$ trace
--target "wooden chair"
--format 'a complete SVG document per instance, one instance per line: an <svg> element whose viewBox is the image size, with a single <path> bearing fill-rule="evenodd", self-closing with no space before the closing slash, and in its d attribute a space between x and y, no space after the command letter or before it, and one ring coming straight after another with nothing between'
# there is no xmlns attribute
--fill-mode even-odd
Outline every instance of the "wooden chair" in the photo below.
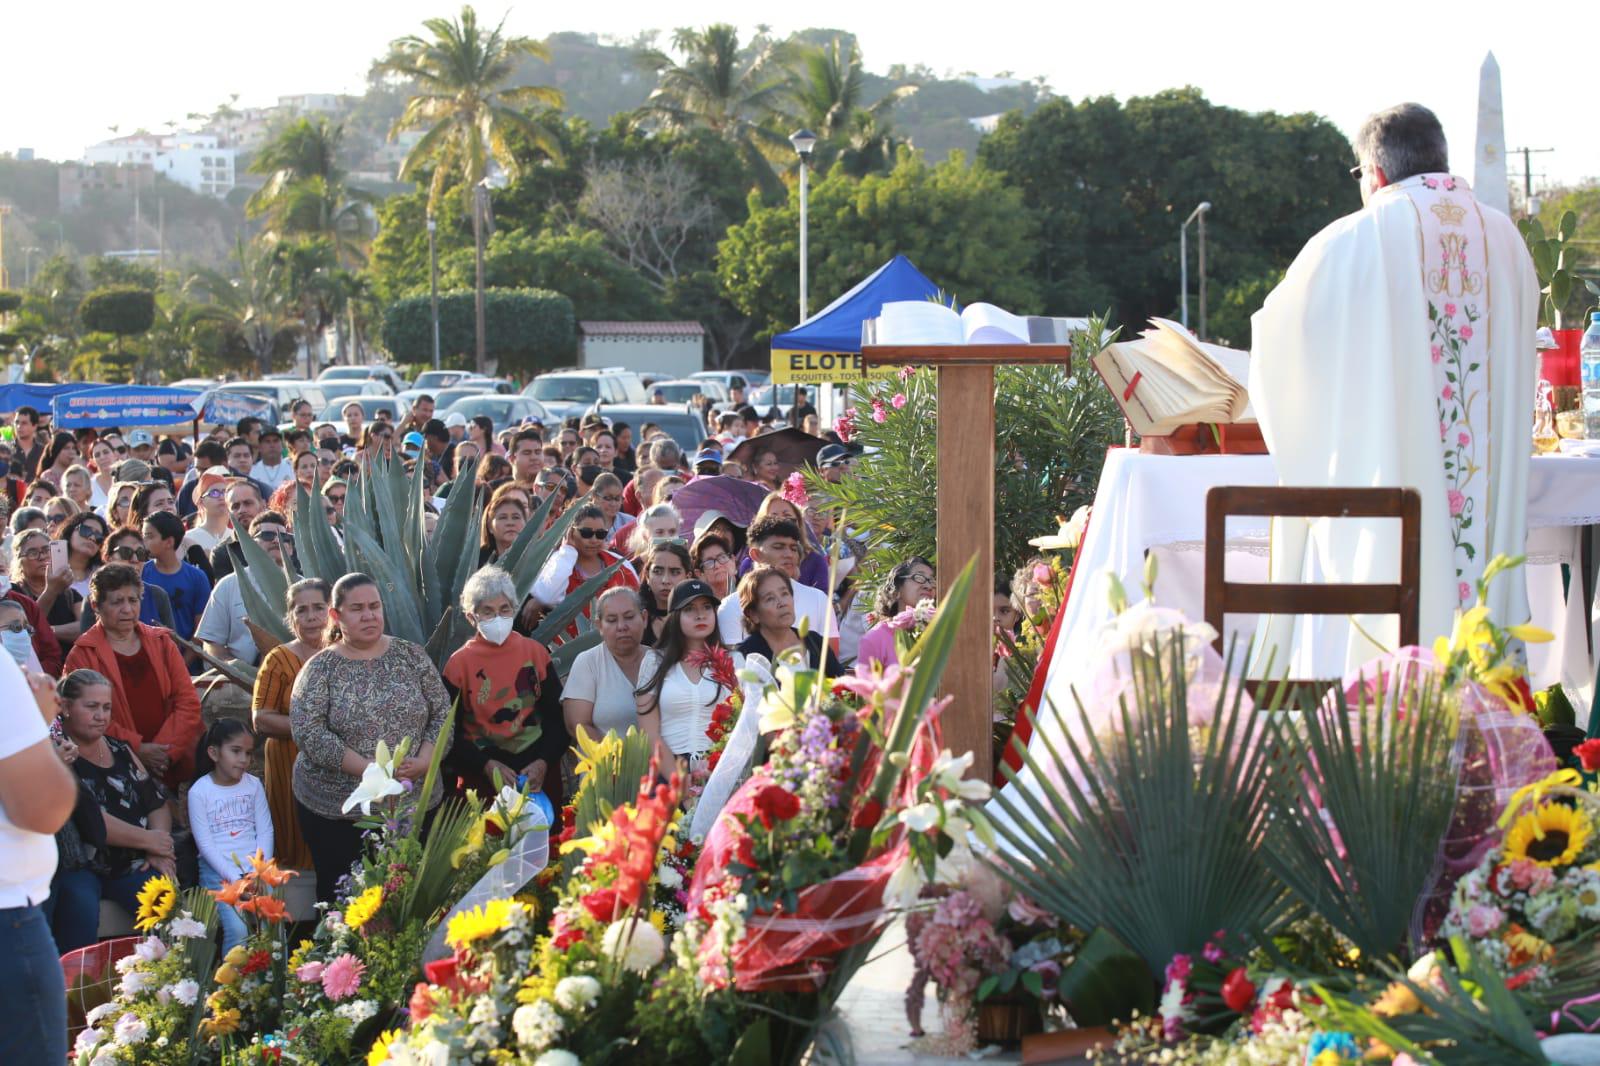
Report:
<svg viewBox="0 0 1600 1066"><path fill-rule="evenodd" d="M1386 488L1318 488L1262 486L1217 486L1208 491L1205 532L1205 620L1219 633L1214 646L1225 657L1222 634L1226 614L1311 615L1390 614L1399 616L1401 646L1419 642L1420 535L1421 529L1420 496L1414 489ZM1395 584L1245 583L1225 579L1226 520L1234 515L1280 517L1399 518L1401 525L1399 583ZM1333 683L1325 679L1287 682L1291 687L1304 686L1319 695Z"/></svg>

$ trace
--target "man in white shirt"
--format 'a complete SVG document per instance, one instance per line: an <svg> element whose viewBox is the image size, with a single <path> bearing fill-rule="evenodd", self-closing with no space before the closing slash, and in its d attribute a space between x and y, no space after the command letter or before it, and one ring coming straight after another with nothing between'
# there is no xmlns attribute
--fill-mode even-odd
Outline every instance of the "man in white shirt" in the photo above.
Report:
<svg viewBox="0 0 1600 1066"><path fill-rule="evenodd" d="M0 997L11 1014L0 1028L0 1063L61 1063L66 1057L65 984L54 939L40 905L47 897L58 859L54 834L70 817L78 795L74 777L57 754L47 729L57 710L55 689L43 674L26 678L9 656L0 656L0 854L6 858L0 865L0 954L8 963L0 969Z"/></svg>
<svg viewBox="0 0 1600 1066"><path fill-rule="evenodd" d="M827 593L798 581L801 556L800 540L801 532L793 522L769 516L754 523L748 531L749 552L753 565L770 565L791 577L797 626L804 618L809 632L831 634L830 646L837 654L840 626ZM724 643L731 647L739 645L747 636L736 588L721 603L718 610L719 633Z"/></svg>
<svg viewBox="0 0 1600 1066"><path fill-rule="evenodd" d="M238 583L242 576L234 570L221 578L213 589L205 611L194 633L211 655L223 659L234 659L249 664L255 663L259 653L253 625L248 619L248 610ZM283 516L274 511L263 511L250 523L249 531L276 565L281 565L285 547L292 544Z"/></svg>
<svg viewBox="0 0 1600 1066"><path fill-rule="evenodd" d="M268 425L263 428L257 447L259 457L251 469L250 476L268 489L268 495L293 477L293 465L283 455L281 432L274 426Z"/></svg>

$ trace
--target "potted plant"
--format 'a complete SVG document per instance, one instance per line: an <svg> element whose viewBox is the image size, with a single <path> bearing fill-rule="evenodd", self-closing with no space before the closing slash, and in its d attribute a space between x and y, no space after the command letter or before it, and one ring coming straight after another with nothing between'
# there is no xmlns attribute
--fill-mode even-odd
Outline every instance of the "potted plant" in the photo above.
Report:
<svg viewBox="0 0 1600 1066"><path fill-rule="evenodd" d="M1541 353L1540 375L1555 387L1555 406L1557 411L1570 410L1579 405L1580 367L1579 353L1584 325L1567 329L1564 310L1576 286L1581 283L1600 298L1600 286L1577 275L1573 265L1574 251L1571 246L1579 223L1576 213L1569 210L1562 217L1554 235L1548 235L1538 218L1521 219L1517 224L1532 257L1541 287L1539 325L1551 329L1558 347Z"/></svg>

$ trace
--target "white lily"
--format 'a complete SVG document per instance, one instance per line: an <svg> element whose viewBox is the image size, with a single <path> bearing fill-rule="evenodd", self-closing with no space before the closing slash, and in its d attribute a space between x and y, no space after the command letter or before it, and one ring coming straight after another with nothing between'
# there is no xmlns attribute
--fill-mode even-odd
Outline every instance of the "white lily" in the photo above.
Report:
<svg viewBox="0 0 1600 1066"><path fill-rule="evenodd" d="M913 832L925 832L939 824L941 809L939 805L931 802L923 802L901 811L898 816L898 821Z"/></svg>
<svg viewBox="0 0 1600 1066"><path fill-rule="evenodd" d="M920 864L907 856L892 874L884 889L883 900L884 905L901 909L908 909L916 903L925 882Z"/></svg>
<svg viewBox="0 0 1600 1066"><path fill-rule="evenodd" d="M342 813L349 813L355 806L360 806L363 816L370 816L372 803L392 796L401 795L405 789L392 773L400 752L391 755L386 743L380 739L376 748L373 760L367 765L357 786L341 807ZM406 746L403 742L399 751L404 751Z"/></svg>
<svg viewBox="0 0 1600 1066"><path fill-rule="evenodd" d="M949 749L943 749L930 767L929 774L942 786L953 791L957 789L968 769L973 765L976 756L970 751L959 757L953 755Z"/></svg>

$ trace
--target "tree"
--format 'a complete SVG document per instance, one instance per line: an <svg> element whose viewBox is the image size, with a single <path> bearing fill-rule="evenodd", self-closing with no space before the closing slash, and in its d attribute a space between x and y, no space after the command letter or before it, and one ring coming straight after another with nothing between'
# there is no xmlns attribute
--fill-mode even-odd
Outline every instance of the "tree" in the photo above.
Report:
<svg viewBox="0 0 1600 1066"><path fill-rule="evenodd" d="M888 127L888 113L897 102L917 92L917 85L896 85L868 107L863 105L865 79L860 52L855 40L836 37L826 46L806 50L788 88L787 115L793 122L814 132L819 139L813 154L813 165L825 172L836 160L842 162L847 173L857 176L872 172L892 169L899 143Z"/></svg>
<svg viewBox="0 0 1600 1066"><path fill-rule="evenodd" d="M284 264L278 249L240 241L235 250L236 279L205 267L195 272L186 284L187 289L204 300L191 310L191 325L215 327L212 336L227 349L241 350L250 356L260 377L271 372L274 361L292 353L304 327L295 302L284 282Z"/></svg>
<svg viewBox="0 0 1600 1066"><path fill-rule="evenodd" d="M632 164L617 162L592 165L586 169L586 187L577 207L605 235L607 248L623 263L662 287L679 275L682 255L696 233L710 223L714 212L687 168L671 159L659 161L647 160Z"/></svg>
<svg viewBox="0 0 1600 1066"><path fill-rule="evenodd" d="M596 230L575 227L559 231L501 230L490 239L485 252L485 276L487 285L497 288L526 289L540 288L558 291L570 299L577 320L637 321L658 318L664 314L662 299L653 285L606 248L604 235ZM462 248L441 262L441 287L464 288L470 286L474 267L470 251Z"/></svg>
<svg viewBox="0 0 1600 1066"><path fill-rule="evenodd" d="M471 213L478 258L482 259L484 218L477 198L492 159L514 177L522 165L509 140L512 130L522 135L531 146L553 155L557 146L547 132L521 109L534 105L559 107L563 98L557 89L533 85L510 87L506 85L520 56L548 59L548 51L533 38L504 36L503 21L492 30L480 29L474 8L464 5L457 20L437 18L424 21L432 40L414 34L393 42L391 56L377 66L383 71L412 79L419 88L391 129L391 138L408 129L427 129L404 159L398 177L411 181L426 164L433 167L429 186L428 215L437 217L447 181L459 181L463 209ZM480 266L478 286L476 369L483 372L486 355L483 286Z"/></svg>
<svg viewBox="0 0 1600 1066"><path fill-rule="evenodd" d="M1043 306L1052 313L1069 314L1110 307L1118 321L1138 328L1151 315L1173 316L1178 303L1178 229L1187 214L1203 200L1214 204L1207 217L1208 275L1217 290L1285 267L1310 237L1338 216L1359 208L1358 190L1346 173L1351 152L1342 134L1327 120L1308 114L1247 113L1210 104L1198 89L1172 90L1122 103L1110 97L1050 101L1026 118L1009 114L980 148L979 160L1004 174L1037 218L1040 237L1031 250L1029 269L1042 286Z"/></svg>
<svg viewBox="0 0 1600 1066"><path fill-rule="evenodd" d="M1020 313L1031 313L1039 307L1039 291L1031 273L1034 225L1018 191L1006 186L997 173L981 165L969 167L959 155L931 168L904 148L892 173L855 179L837 165L810 189L810 284L813 306L820 307L898 254L905 254L929 277L966 301L986 300ZM786 203L768 206L751 197L749 220L731 228L720 245L716 271L723 293L754 322L757 335L768 335L793 325L798 293L798 193L792 188Z"/></svg>
<svg viewBox="0 0 1600 1066"><path fill-rule="evenodd" d="M112 351L103 356L104 361L134 377L133 366L137 359L137 353L123 353L124 338L143 334L150 330L155 320L155 294L153 290L127 285L113 285L94 289L85 296L79 308L79 316L87 332L109 334L113 339Z"/></svg>
<svg viewBox="0 0 1600 1066"><path fill-rule="evenodd" d="M491 289L486 295L488 348L504 373L510 371L528 376L570 362L576 351L576 323L571 302L559 293L536 289L514 290ZM432 323L430 298L418 295L393 302L385 311L382 328L383 345L399 362L432 363ZM442 356L455 362L472 347L474 337L475 293L465 290L439 293L440 348Z"/></svg>
<svg viewBox="0 0 1600 1066"><path fill-rule="evenodd" d="M266 219L266 235L274 241L307 236L330 242L341 265L354 266L366 261L365 245L369 237L368 209L379 201L369 192L348 187L345 170L337 162L343 138L343 126L323 118L311 119L301 118L283 129L251 160L250 172L268 176L264 185L251 195L245 206L249 217Z"/></svg>
<svg viewBox="0 0 1600 1066"><path fill-rule="evenodd" d="M643 49L639 54L641 64L655 72L659 83L639 112L641 119L678 132L702 127L737 146L752 175L770 191L777 190L777 181L764 152L790 150L784 135L766 124L782 102L786 86L786 50L771 41L758 39L753 55L746 60L735 26L719 22L700 30L681 28L672 35L672 49L682 58L678 61L659 49Z"/></svg>

